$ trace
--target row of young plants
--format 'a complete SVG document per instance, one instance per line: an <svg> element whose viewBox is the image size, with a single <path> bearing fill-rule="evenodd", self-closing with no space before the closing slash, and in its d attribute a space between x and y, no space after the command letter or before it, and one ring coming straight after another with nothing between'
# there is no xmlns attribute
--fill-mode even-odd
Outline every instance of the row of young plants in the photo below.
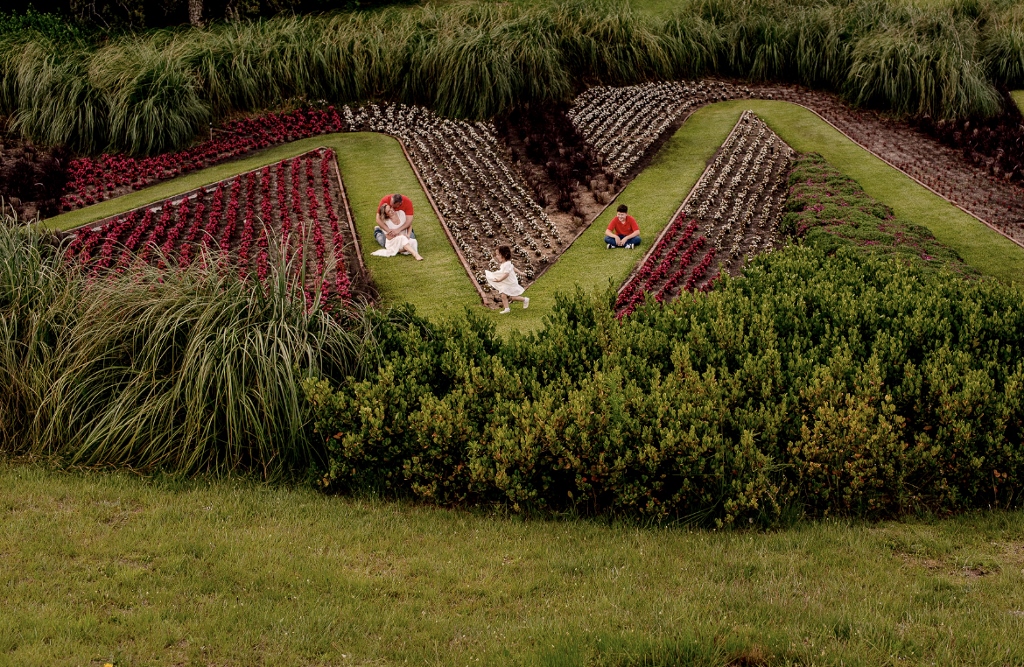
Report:
<svg viewBox="0 0 1024 667"><path fill-rule="evenodd" d="M304 108L285 113L273 113L232 121L217 130L217 136L180 151L170 152L151 157L138 158L123 154L103 154L93 157L81 157L71 160L68 166L66 192L61 200L61 209L67 211L94 204L104 200L200 169L215 165L270 146L328 133L345 131L350 128L333 106L322 109Z"/></svg>
<svg viewBox="0 0 1024 667"><path fill-rule="evenodd" d="M788 237L799 239L802 243L831 253L842 247L856 248L871 254L918 265L923 270L950 271L967 276L976 275L976 271L964 263L955 251L938 242L927 228L896 218L891 208L866 194L857 182L838 171L817 154L804 154L797 157L789 174L789 188L780 225L781 232Z"/></svg>
<svg viewBox="0 0 1024 667"><path fill-rule="evenodd" d="M304 384L330 464L317 475L323 488L339 492L366 490L438 504L505 508L518 512L565 512L718 525L769 526L801 516L886 517L921 511L944 513L974 508L1019 506L1024 461L1024 287L987 280L970 280L844 247L830 254L812 246L795 246L756 259L739 279L724 277L710 293L685 296L665 305L650 301L622 320L616 317L613 295L594 301L579 294L560 297L542 331L501 337L487 320L471 314L440 324L411 317L407 325L379 328L383 362L365 378L342 383L312 379Z"/></svg>
<svg viewBox="0 0 1024 667"><path fill-rule="evenodd" d="M236 272L241 280L253 279L263 284L270 276L270 266L280 259L305 286L307 302L318 292L321 299L350 300L353 279L362 280L349 224L338 213L341 195L334 153L329 149L321 149L205 187L190 194L143 207L74 231L63 255L95 274L131 272L141 262L165 269L167 264L184 269L195 261L215 264L219 270Z"/></svg>
<svg viewBox="0 0 1024 667"><path fill-rule="evenodd" d="M1024 16L1019 7L994 0L921 5L897 0L825 0L798 4L773 1L714 0L682 4L670 17L641 12L619 3L568 2L554 5L456 4L393 8L380 11L219 23L203 29L130 34L96 42L49 36L29 30L0 35L0 112L23 137L89 154L110 150L152 155L184 147L209 128L239 112L275 108L292 99L321 100L337 104L376 100L422 105L447 116L486 120L525 102L568 101L584 82L617 85L713 75L796 82L840 92L850 101L908 114L953 117L993 114L1002 105L996 86L1024 86Z"/></svg>

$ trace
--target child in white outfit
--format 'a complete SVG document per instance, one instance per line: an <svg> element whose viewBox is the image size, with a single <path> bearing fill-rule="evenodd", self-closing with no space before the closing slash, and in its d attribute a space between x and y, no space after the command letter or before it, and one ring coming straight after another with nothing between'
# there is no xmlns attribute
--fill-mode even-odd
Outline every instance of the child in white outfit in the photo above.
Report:
<svg viewBox="0 0 1024 667"><path fill-rule="evenodd" d="M510 313L509 300L522 302L524 310L528 307L530 298L521 296L525 289L519 285L517 276L511 260L512 256L511 249L506 245L501 245L496 249L494 257L500 264L498 272L485 271L485 276L489 285L500 294L503 307L501 314Z"/></svg>

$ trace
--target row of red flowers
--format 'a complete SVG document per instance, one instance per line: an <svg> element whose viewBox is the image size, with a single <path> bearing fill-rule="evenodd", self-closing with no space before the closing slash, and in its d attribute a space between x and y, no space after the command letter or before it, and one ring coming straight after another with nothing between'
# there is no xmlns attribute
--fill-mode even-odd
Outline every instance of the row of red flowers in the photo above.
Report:
<svg viewBox="0 0 1024 667"><path fill-rule="evenodd" d="M703 235L693 238L699 227L697 220L688 221L681 212L674 219L665 233L652 250L643 264L633 275L620 292L615 305L619 318L631 314L650 294L660 303L672 297L680 283L686 291L694 291L704 280L716 254L716 248L709 249L695 268L690 272L690 267L696 255L708 242ZM700 287L705 291L711 286L712 280Z"/></svg>
<svg viewBox="0 0 1024 667"><path fill-rule="evenodd" d="M157 182L217 164L262 148L323 134L348 130L348 124L334 106L323 109L304 109L282 114L274 113L230 122L218 131L218 137L181 151L144 158L135 158L119 154L104 154L94 158L89 157L73 159L69 165L67 190L61 201L62 210L71 210L96 203L120 194L127 190L137 190Z"/></svg>
<svg viewBox="0 0 1024 667"><path fill-rule="evenodd" d="M329 279L321 285L322 295L350 298L350 281L344 261L345 239L331 192L334 151L316 151L229 179L180 199L167 200L76 231L66 251L68 260L75 260L96 274L111 270L122 272L137 262L147 262L162 267L168 262L185 268L198 258L215 257L220 270L236 270L241 277L265 281L269 273L272 234L276 237L283 260L312 285L323 275ZM307 244L311 251L303 258Z"/></svg>

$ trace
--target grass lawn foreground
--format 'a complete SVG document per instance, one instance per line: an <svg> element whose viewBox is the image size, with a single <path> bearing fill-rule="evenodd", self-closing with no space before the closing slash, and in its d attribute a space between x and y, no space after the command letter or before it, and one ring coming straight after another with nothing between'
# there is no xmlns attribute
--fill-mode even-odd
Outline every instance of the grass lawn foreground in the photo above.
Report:
<svg viewBox="0 0 1024 667"><path fill-rule="evenodd" d="M490 311L500 331L540 329L558 293L580 289L592 295L620 286L680 205L745 109L753 110L788 144L799 152L817 152L840 171L857 181L868 194L892 207L899 217L923 225L982 273L1012 281L1024 275L1024 250L846 138L811 111L785 101L735 100L702 107L683 124L646 169L625 188L615 203L626 203L640 223L644 241L638 250L607 250L601 240L616 207L610 206L527 292L533 303L525 312L516 303L510 316ZM68 229L171 196L323 146L335 148L362 244L365 259L385 302L410 301L419 313L432 318L461 313L465 307L480 307L480 299L444 233L396 139L373 133L343 133L310 138L265 150L248 157L209 168L43 222L47 227ZM383 194L397 190L411 196L416 207L416 231L425 261L416 263L410 257L378 258L369 255L376 247L372 235L376 203Z"/></svg>
<svg viewBox="0 0 1024 667"><path fill-rule="evenodd" d="M0 550L5 612L0 615L0 663L24 666L189 664L260 665L449 665L712 665L743 657L764 659L759 664L895 665L899 664L1004 665L1024 663L1024 513L986 513L938 521L912 521L869 525L826 522L770 533L692 531L678 528L646 529L584 521L531 521L391 503L324 496L312 490L274 488L237 481L160 483L121 473L59 473L32 466L0 463Z"/></svg>

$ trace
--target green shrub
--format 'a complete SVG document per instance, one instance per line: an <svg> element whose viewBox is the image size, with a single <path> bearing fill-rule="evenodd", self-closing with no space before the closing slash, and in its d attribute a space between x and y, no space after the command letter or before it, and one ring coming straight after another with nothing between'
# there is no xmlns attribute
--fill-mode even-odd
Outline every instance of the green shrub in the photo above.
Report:
<svg viewBox="0 0 1024 667"><path fill-rule="evenodd" d="M1022 384L1024 380L1024 290L992 281L968 280L840 247L831 257L811 247L794 247L757 260L742 279L728 279L708 295L689 295L668 306L648 305L619 322L607 302L562 296L541 332L501 339L489 324L473 315L437 325L416 319L381 336L385 361L367 379L338 383L310 380L305 385L330 462L322 482L339 491L361 488L442 504L479 504L527 511L622 515L659 521L770 525L791 514L885 517L921 510L946 512L978 507L1015 505L1024 468Z"/></svg>

